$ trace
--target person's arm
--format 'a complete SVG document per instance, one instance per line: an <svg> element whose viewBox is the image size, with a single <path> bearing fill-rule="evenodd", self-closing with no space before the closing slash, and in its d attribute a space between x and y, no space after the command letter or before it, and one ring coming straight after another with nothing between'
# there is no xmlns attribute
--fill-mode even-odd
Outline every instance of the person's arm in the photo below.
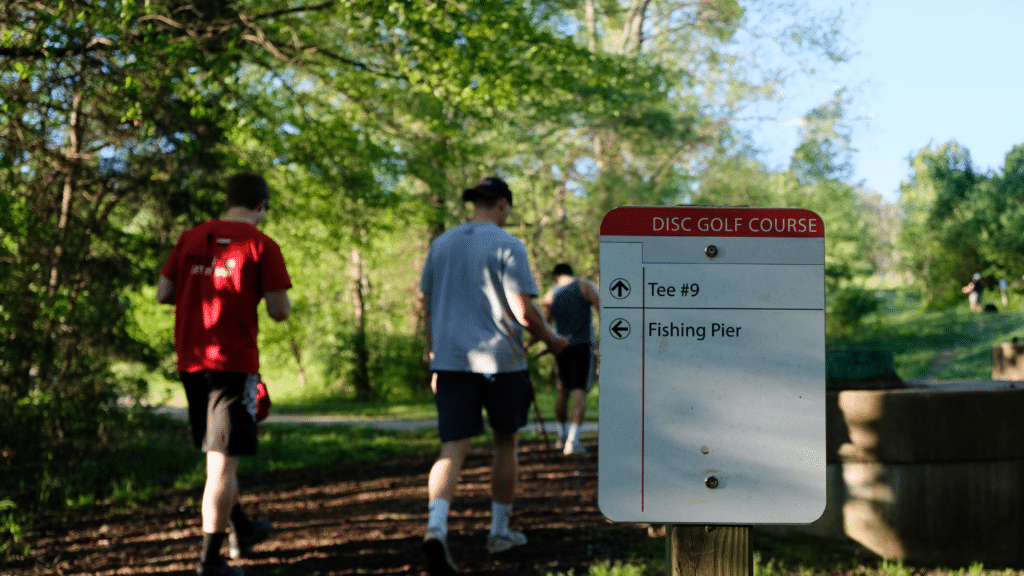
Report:
<svg viewBox="0 0 1024 576"><path fill-rule="evenodd" d="M174 282L161 274L158 282L156 300L162 304L175 304L176 291Z"/></svg>
<svg viewBox="0 0 1024 576"><path fill-rule="evenodd" d="M278 322L286 320L289 316L291 304L287 292L287 287L267 292L265 296L267 312L272 319Z"/></svg>
<svg viewBox="0 0 1024 576"><path fill-rule="evenodd" d="M431 320L432 308L432 298L430 294L423 294L423 301L425 333L425 342L428 355L431 360L433 359L432 336L432 324Z"/></svg>
<svg viewBox="0 0 1024 576"><path fill-rule="evenodd" d="M510 302L514 316L527 330L535 340L540 340L546 343L550 352L558 354L567 346L567 340L556 333L545 321L542 314L534 302L532 296L519 294L513 296Z"/></svg>
<svg viewBox="0 0 1024 576"><path fill-rule="evenodd" d="M553 302L553 290L548 290L541 299L541 301L543 316L546 322L550 323L554 321L552 308Z"/></svg>
<svg viewBox="0 0 1024 576"><path fill-rule="evenodd" d="M425 341L426 349L428 354L429 362L432 363L434 356L432 345L432 323L431 319L432 309L432 299L430 294L423 293L423 304L425 319L424 318L425 332ZM437 372L432 371L430 384L432 393L437 394Z"/></svg>
<svg viewBox="0 0 1024 576"><path fill-rule="evenodd" d="M596 311L600 312L600 300L599 293L595 285L587 279L580 282L580 283L584 297L593 307Z"/></svg>

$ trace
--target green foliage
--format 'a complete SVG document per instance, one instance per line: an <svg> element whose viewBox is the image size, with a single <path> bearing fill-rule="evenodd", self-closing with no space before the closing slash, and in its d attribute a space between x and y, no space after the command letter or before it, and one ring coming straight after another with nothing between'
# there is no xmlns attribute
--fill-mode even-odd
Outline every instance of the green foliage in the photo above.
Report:
<svg viewBox="0 0 1024 576"><path fill-rule="evenodd" d="M423 384L428 381L428 373L422 362L423 342L419 336L371 332L366 333L367 341L363 343L369 354L368 373L372 388L371 399L387 404L392 403L398 404L428 398L430 389ZM352 395L351 384L356 363L353 357L356 349L353 343L357 336L356 332L348 330L336 334L332 345L327 346L322 356L325 362L325 374L327 381L340 383L332 388L347 397Z"/></svg>
<svg viewBox="0 0 1024 576"><path fill-rule="evenodd" d="M579 576L647 576L653 574L643 566L635 564L628 564L619 562L601 561L593 564L589 567L585 575ZM568 572L546 572L544 576L576 576L575 569Z"/></svg>
<svg viewBox="0 0 1024 576"><path fill-rule="evenodd" d="M845 111L851 102L845 95L845 88L836 91L831 100L811 110L805 115L802 130L802 141L793 152L790 169L801 183L805 185L828 180L847 181L852 173L852 164L850 158L851 129L844 121Z"/></svg>
<svg viewBox="0 0 1024 576"><path fill-rule="evenodd" d="M829 333L842 333L857 328L863 319L870 314L879 310L882 301L875 291L858 287L848 286L838 290L830 295L830 302L827 309L826 323Z"/></svg>
<svg viewBox="0 0 1024 576"><path fill-rule="evenodd" d="M108 3L88 8L72 3L42 6L25 2L8 2L2 12L9 34L0 47L0 99L6 112L0 116L0 186L4 191L0 256L0 312L7 327L0 336L0 405L8 416L0 425L3 466L13 472L0 479L0 490L21 501L60 505L75 489L70 471L88 463L88 455L113 441L126 422L127 413L118 407L118 398L140 396L144 383L112 373L113 362L126 359L155 363L153 351L133 337L127 290L153 279L172 220L207 216L212 208L209 183L223 157L223 131L218 124L234 118L222 105L221 92L200 69L214 76L227 70L221 53L195 51L196 43L174 38L179 29L163 29L139 14L124 17L133 7ZM155 12L171 7L154 1Z"/></svg>
<svg viewBox="0 0 1024 576"><path fill-rule="evenodd" d="M913 177L901 186L900 200L904 213L898 244L905 268L920 285L927 305L933 307L947 306L960 295L959 288L967 283L973 273L990 271L994 263L982 256L981 250L985 237L983 230L987 223L996 219L991 211L979 210L978 192L985 190L985 176L975 173L969 152L954 141L939 146L921 149L911 161Z"/></svg>
<svg viewBox="0 0 1024 576"><path fill-rule="evenodd" d="M0 503L0 556L12 553L19 554L26 554L30 547L25 541L25 531L23 527L25 520L16 503L9 499L2 499Z"/></svg>
<svg viewBox="0 0 1024 576"><path fill-rule="evenodd" d="M260 346L268 372L314 367L339 393L384 401L417 400L425 387L418 284L419 266L432 237L466 217L458 191L490 172L509 177L517 196L511 230L525 241L540 279L557 261L570 260L581 274L596 279L599 220L608 209L623 204L674 204L689 195L710 149L735 137L730 125L743 104L771 94L782 74L747 75L756 59L736 52L729 42L749 27L751 14L771 7L743 8L736 0L670 1L621 6L601 1L592 16L578 2L383 3L360 0L318 3L294 9L262 0L204 5L165 0L89 4L12 1L0 8L5 30L0 46L0 320L12 329L0 332L0 412L0 465L14 472L0 479L0 494L17 502L60 506L85 498L104 470L95 456L132 439L121 435L135 416L118 404L143 395L148 381L173 381L169 309L152 304L152 288L165 255L183 230L220 212L222 180L236 170L264 172L274 191L265 230L280 241L293 278L293 316L286 325L263 321ZM799 45L833 53L836 30L794 20ZM821 189L819 203L851 208L847 192ZM770 180L735 196L791 190ZM119 491L134 493L139 481L127 477Z"/></svg>

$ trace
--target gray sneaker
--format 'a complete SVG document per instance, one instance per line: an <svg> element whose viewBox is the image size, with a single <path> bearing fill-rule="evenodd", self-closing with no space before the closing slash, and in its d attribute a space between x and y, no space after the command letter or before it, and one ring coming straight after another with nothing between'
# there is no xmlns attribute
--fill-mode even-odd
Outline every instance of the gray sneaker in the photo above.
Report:
<svg viewBox="0 0 1024 576"><path fill-rule="evenodd" d="M450 554L447 542L447 535L442 534L437 530L432 528L428 528L423 540L423 549L427 559L427 569L430 576L450 576L458 573L458 569Z"/></svg>
<svg viewBox="0 0 1024 576"><path fill-rule="evenodd" d="M487 541L487 549L490 554L496 554L504 552L514 547L524 545L528 542L526 536L521 532L510 530L506 534L501 534L489 535Z"/></svg>

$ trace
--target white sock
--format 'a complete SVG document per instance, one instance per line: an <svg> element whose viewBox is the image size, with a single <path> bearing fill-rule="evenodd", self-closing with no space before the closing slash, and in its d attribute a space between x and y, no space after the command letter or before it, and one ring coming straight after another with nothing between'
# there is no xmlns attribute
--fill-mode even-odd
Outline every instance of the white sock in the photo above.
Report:
<svg viewBox="0 0 1024 576"><path fill-rule="evenodd" d="M568 427L567 439L567 443L577 443L579 434L579 425L575 423L571 423Z"/></svg>
<svg viewBox="0 0 1024 576"><path fill-rule="evenodd" d="M450 502L442 498L435 498L429 502L428 530L432 528L440 531L442 535L446 535L448 531L447 524L450 507Z"/></svg>
<svg viewBox="0 0 1024 576"><path fill-rule="evenodd" d="M509 532L509 523L513 506L512 504L501 504L492 500L492 519L490 535L505 534Z"/></svg>

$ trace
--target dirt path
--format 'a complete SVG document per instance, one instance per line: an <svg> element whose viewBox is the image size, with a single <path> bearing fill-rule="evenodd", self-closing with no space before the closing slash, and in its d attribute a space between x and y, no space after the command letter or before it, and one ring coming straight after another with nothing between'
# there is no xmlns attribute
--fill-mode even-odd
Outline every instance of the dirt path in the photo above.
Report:
<svg viewBox="0 0 1024 576"><path fill-rule="evenodd" d="M420 543L426 520L426 477L434 455L416 458L298 472L271 473L243 480L244 502L251 514L271 517L277 532L256 548L256 557L238 562L251 575L305 576L378 575L425 575ZM633 524L610 524L597 509L597 443L594 438L584 441L590 451L582 456L544 458L543 443L524 444L521 450L521 490L512 525L528 534L529 546L491 558L484 547L489 524L489 451L476 449L467 461L450 522L452 552L464 573L491 576L534 575L573 570L586 575L589 564L606 559L625 560L636 547L661 544L648 538L646 529ZM151 503L127 513L102 510L46 519L32 531L33 549L31 556L0 568L3 576L147 574L192 575L199 544L199 492L169 492Z"/></svg>

